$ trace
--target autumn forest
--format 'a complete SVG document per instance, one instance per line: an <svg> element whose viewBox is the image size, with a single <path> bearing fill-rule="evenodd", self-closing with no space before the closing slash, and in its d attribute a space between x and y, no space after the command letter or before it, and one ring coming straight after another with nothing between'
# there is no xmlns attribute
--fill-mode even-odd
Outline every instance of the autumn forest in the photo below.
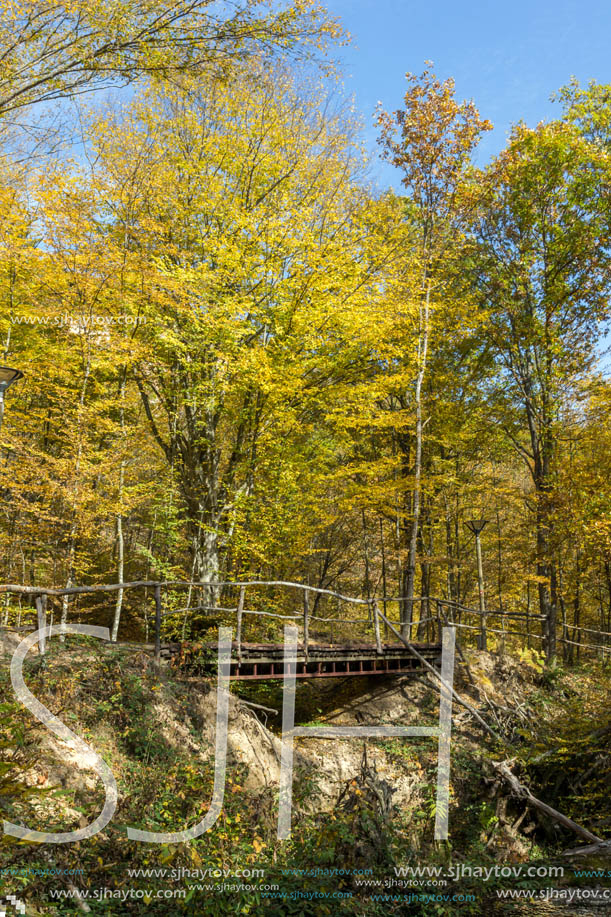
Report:
<svg viewBox="0 0 611 917"><path fill-rule="evenodd" d="M228 59L159 64L154 40L151 61L128 60L117 50L115 82L130 84L114 104L79 92L112 82L112 72L49 75L35 29L6 54L0 75L3 146L0 288L3 362L25 374L7 395L2 437L2 579L9 583L68 585L158 578L209 581L260 578L294 580L358 595L394 596L403 621L416 620L431 595L474 606L477 594L474 540L465 523L475 517L488 522L481 536L487 606L532 614L531 645L548 657L570 658L609 630L611 618L611 400L604 353L610 279L609 260L611 104L608 86L569 84L558 91L556 121L514 128L502 153L482 168L473 163L479 139L493 125L428 67L421 75L407 74L403 108L375 114L381 154L396 168L400 192L374 190L357 120L319 64L338 28L297 7L290 18L260 23L267 40L245 54L240 36L223 36ZM119 598L113 620L139 625L138 611ZM72 95L80 99L77 118L52 100ZM61 116L78 138L66 153ZM6 597L5 623L21 613ZM294 54L292 30L301 33L304 51ZM40 82L27 85L27 57ZM41 114L39 133L27 128L35 111Z"/></svg>
<svg viewBox="0 0 611 917"><path fill-rule="evenodd" d="M101 784L80 779L89 759L69 759L37 734L9 686L9 655L45 612L47 624L101 624L112 638L103 648L62 635L28 656L26 677L53 710L67 710L117 774L119 818L87 844L17 844L3 832L1 865L86 866L83 887L125 885L124 864L237 867L260 862L286 886L282 905L256 891L216 897L189 885L189 898L171 911L154 897L112 914L330 914L324 902L305 910L288 899L301 880L281 871L285 865L377 865L383 882L397 862L538 862L577 842L608 852L609 722L603 719L611 633L611 391L608 356L611 285L611 84L569 78L555 89L552 117L535 124L517 120L494 155L483 154L494 126L477 99L465 99L441 63L407 59L399 104L361 113L345 87L338 53L351 40L343 25L314 0L68 0L0 0L0 657L0 810L21 824L88 825L102 808ZM125 825L166 831L198 822L211 804L215 712L209 653L220 625L233 626L249 583L259 615L241 636L260 645L282 643L281 617L303 615L306 671L308 613L318 614L317 646L368 640L373 657L396 638L441 653L442 625L455 624L457 645L452 769L448 781L451 844L432 830L439 813L436 753L387 737L296 763L293 839L282 846L274 818L279 766L281 689L276 683L231 684L230 760L223 814L195 843L136 844ZM301 685L296 697L299 723L334 722L340 698L352 712L342 723L433 722L416 736L442 736L434 665L407 679L332 678L337 688ZM45 908L36 914L111 913L76 890L76 904L55 905L55 885L11 877L5 889ZM429 904L379 904L350 877L324 891L351 888L337 914L432 914ZM160 663L161 643L203 654L188 676ZM483 883L470 913L497 913L496 886ZM116 591L64 594L61 590L102 585ZM467 886L449 883L455 901ZM453 902L434 913L455 914Z"/></svg>

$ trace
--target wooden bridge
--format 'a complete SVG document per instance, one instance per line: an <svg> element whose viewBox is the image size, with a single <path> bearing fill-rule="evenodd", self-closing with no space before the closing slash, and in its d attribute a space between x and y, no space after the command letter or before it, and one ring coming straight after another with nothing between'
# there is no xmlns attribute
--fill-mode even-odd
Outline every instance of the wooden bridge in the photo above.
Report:
<svg viewBox="0 0 611 917"><path fill-rule="evenodd" d="M309 646L307 653L303 644L298 645L296 663L296 677L301 678L412 674L421 671L423 667L418 658L400 643L394 644L383 644L379 649L373 644L328 645L314 644ZM242 643L239 648L235 642L232 647L231 678L237 680L259 680L284 678L284 648L282 644L266 644ZM166 644L161 646L160 655L163 660L190 673L205 674L216 674L216 647L210 644L205 645L203 654L199 648L193 649L184 644ZM433 666L441 663L441 644L415 644L414 649Z"/></svg>
<svg viewBox="0 0 611 917"><path fill-rule="evenodd" d="M503 640L515 637L541 641L545 636L529 632L531 622L544 622L540 615L473 609L455 602L427 596L413 599L412 611L419 609L417 619L402 625L398 619L405 599L389 597L358 598L327 589L294 582L257 580L246 582L141 581L113 584L67 587L0 585L0 593L11 593L34 600L32 611L38 624L40 654L45 654L46 640L45 626L54 621L49 599L111 594L121 590L144 590L143 610L145 635L153 626L155 644L117 641L127 648L152 651L158 666L164 660L189 672L216 673L216 645L204 642L162 642L163 630L176 633L176 624L166 630L165 620L182 618L182 633L194 613L203 612L197 623L204 631L221 624L235 626L231 660L231 677L246 680L284 678L282 634L276 634L277 624L299 626L300 633L296 665L297 678L408 674L425 668L436 672L441 656L442 627L451 626L475 635L478 647L485 648L487 634L499 634ZM609 652L610 634L589 628L580 628L579 634L563 634L563 642L596 650L603 660ZM246 624L254 619L258 620L256 636L266 629L275 642L255 643L245 639ZM168 607L176 605L180 589L188 589L187 607ZM256 593L257 608L246 607L246 590ZM99 624L91 620L92 611L79 608L79 620ZM219 596L235 597L236 606L218 605ZM261 590L274 590L275 603L261 597ZM191 604L191 597L200 590L200 604ZM333 604L336 614L321 614ZM525 622L525 631L515 629L521 621ZM148 609L151 598L154 604L152 617ZM359 610L367 612L367 617L358 616ZM589 633L599 636L598 643Z"/></svg>

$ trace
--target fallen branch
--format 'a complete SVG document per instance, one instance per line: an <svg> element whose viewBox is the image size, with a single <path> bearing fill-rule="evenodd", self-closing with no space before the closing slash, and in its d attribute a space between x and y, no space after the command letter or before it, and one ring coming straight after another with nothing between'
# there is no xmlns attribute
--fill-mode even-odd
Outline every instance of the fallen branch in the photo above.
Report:
<svg viewBox="0 0 611 917"><path fill-rule="evenodd" d="M534 796L528 788L522 784L509 768L507 761L501 762L491 762L493 768L509 785L514 795L522 799L530 806L541 812L586 840L592 842L596 845L603 845L607 843L588 830Z"/></svg>
<svg viewBox="0 0 611 917"><path fill-rule="evenodd" d="M574 848L564 851L562 855L566 857L594 855L601 853L611 852L611 841L601 841L601 842L578 848Z"/></svg>
<svg viewBox="0 0 611 917"><path fill-rule="evenodd" d="M239 703L246 706L261 710L265 712L273 714L278 715L279 711L275 709L271 708L249 701L244 700L243 698L239 698Z"/></svg>

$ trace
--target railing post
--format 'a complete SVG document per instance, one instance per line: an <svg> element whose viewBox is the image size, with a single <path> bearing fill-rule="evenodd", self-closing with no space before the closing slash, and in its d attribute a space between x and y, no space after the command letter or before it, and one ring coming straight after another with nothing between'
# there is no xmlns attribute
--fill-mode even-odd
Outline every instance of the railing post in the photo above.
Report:
<svg viewBox="0 0 611 917"><path fill-rule="evenodd" d="M158 669L160 667L161 653L161 584L156 584L154 589L155 607L155 664Z"/></svg>
<svg viewBox="0 0 611 917"><path fill-rule="evenodd" d="M449 620L448 616L449 612L449 605L448 607L448 611L445 611L445 604L442 600L436 599L437 615L437 619L442 621L443 626L449 626Z"/></svg>
<svg viewBox="0 0 611 917"><path fill-rule="evenodd" d="M242 586L240 588L237 610L237 619L236 638L238 662L241 662L242 654L242 622L246 587Z"/></svg>
<svg viewBox="0 0 611 917"><path fill-rule="evenodd" d="M376 651L378 654L382 654L382 648L380 634L379 611L378 604L375 598L372 603L376 644Z"/></svg>
<svg viewBox="0 0 611 917"><path fill-rule="evenodd" d="M43 593L35 596L35 601L37 612L37 621L38 629L40 630L46 627L46 611L47 597L46 593ZM40 656L44 657L46 650L46 635L42 632L39 636L39 652Z"/></svg>
<svg viewBox="0 0 611 917"><path fill-rule="evenodd" d="M305 588L303 592L304 616L303 622L304 632L304 649L305 661L307 664L309 652L309 590Z"/></svg>

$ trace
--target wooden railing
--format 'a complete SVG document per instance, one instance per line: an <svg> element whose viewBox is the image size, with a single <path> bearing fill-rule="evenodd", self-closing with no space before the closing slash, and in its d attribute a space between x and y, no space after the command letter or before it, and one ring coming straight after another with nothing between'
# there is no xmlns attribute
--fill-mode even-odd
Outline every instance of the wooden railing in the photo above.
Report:
<svg viewBox="0 0 611 917"><path fill-rule="evenodd" d="M396 626L401 628L402 636L411 642L416 638L428 642L440 641L442 627L448 625L476 634L480 646L485 646L487 633L499 635L502 639L514 637L544 641L545 635L517 629L515 622L526 621L527 629L531 622L544 620L541 615L518 612L486 610L484 622L481 611L451 600L428 596L415 598L412 605L421 607L418 619L406 625L380 611L380 603L386 609L393 604L400 608L405 599L390 596L363 598L348 596L334 590L283 580L253 580L241 582L175 581L157 581L142 580L126 583L65 587L26 586L17 584L0 585L0 592L33 597L39 630L46 625L48 598L97 594L138 589L153 590L155 608L154 647L156 660L160 657L162 622L169 617L199 610L217 613L236 614L236 651L239 660L241 654L245 616L257 616L301 623L306 659L310 648L313 622L328 623L334 626L365 625L372 633L378 653L382 646L382 627L388 633ZM237 605L229 607L212 604L204 604L163 611L163 590L188 587L211 590L231 589L237 593ZM280 614L276 612L246 608L246 593L249 588L280 588L301 591L303 595L303 610L297 614ZM313 613L310 602L311 595L336 599L340 603L367 608L367 618L324 617ZM560 642L600 652L604 660L611 651L611 633L591 628L579 627L579 637L583 633L593 634L601 638L596 642L592 637L585 642L569 639L566 631L560 638ZM40 641L40 653L45 653L45 640L43 635ZM500 626L490 626L489 621L496 619Z"/></svg>

